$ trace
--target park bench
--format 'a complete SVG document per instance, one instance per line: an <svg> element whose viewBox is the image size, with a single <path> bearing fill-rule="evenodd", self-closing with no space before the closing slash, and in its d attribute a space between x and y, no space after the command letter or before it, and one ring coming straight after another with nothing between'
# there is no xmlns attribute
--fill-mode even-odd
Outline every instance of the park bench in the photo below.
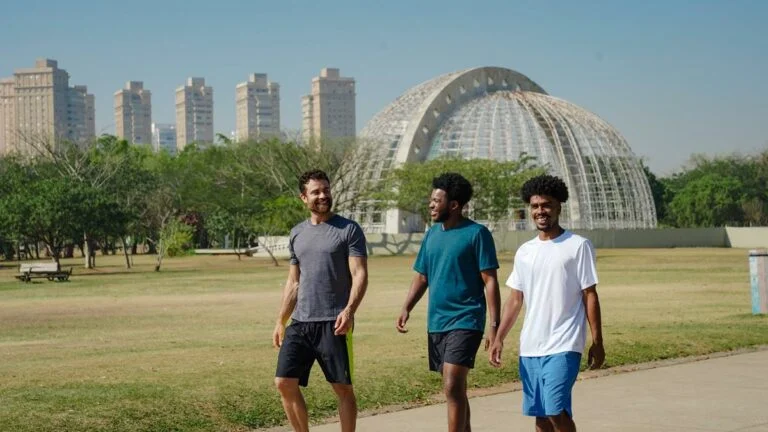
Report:
<svg viewBox="0 0 768 432"><path fill-rule="evenodd" d="M19 274L14 276L21 281L29 282L34 278L45 278L51 281L67 281L72 273L72 267L68 270L62 270L58 264L54 262L49 263L21 263L19 269Z"/></svg>

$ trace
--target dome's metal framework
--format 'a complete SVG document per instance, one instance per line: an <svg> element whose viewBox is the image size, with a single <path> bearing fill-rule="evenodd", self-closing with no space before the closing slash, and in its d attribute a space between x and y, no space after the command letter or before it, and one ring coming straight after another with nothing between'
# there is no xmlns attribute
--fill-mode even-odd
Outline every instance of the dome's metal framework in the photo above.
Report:
<svg viewBox="0 0 768 432"><path fill-rule="evenodd" d="M447 156L503 160L517 160L524 154L532 156L552 174L563 178L568 186L571 197L564 207L562 221L565 226L575 229L622 228L647 228L656 226L655 209L649 186L639 161L619 132L597 116L569 102L550 96L538 85L520 73L505 68L483 67L443 75L410 89L374 117L360 133L362 142L374 148L374 153L353 177L375 181L384 177L389 169L407 162L416 162ZM371 203L358 203L355 207L342 212L357 220L370 232L405 232L420 231L424 229L398 210L380 211Z"/></svg>

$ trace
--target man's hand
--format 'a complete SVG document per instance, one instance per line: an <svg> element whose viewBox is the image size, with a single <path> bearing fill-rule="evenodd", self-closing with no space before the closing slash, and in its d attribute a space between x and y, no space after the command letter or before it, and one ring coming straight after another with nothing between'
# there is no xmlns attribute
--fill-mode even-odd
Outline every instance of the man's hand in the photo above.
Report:
<svg viewBox="0 0 768 432"><path fill-rule="evenodd" d="M489 362L492 366L497 368L501 367L501 362L503 346L503 342L499 341L494 341L491 345L489 352Z"/></svg>
<svg viewBox="0 0 768 432"><path fill-rule="evenodd" d="M490 327L489 331L486 337L485 336L484 351L488 351L493 342L495 341L497 333L497 328L495 327Z"/></svg>
<svg viewBox="0 0 768 432"><path fill-rule="evenodd" d="M405 309L403 309L401 313L401 314L396 321L396 329L401 333L407 333L408 329L406 328L406 324L409 318L409 312Z"/></svg>
<svg viewBox="0 0 768 432"><path fill-rule="evenodd" d="M273 347L278 348L281 346L284 335L285 329L285 325L281 322L277 322L273 334Z"/></svg>
<svg viewBox="0 0 768 432"><path fill-rule="evenodd" d="M605 358L605 352L602 343L593 343L589 349L588 354L588 365L590 369L599 369L603 365Z"/></svg>
<svg viewBox="0 0 768 432"><path fill-rule="evenodd" d="M334 327L334 333L336 336L348 334L346 333L353 328L354 322L354 315L350 309L344 309L337 317Z"/></svg>

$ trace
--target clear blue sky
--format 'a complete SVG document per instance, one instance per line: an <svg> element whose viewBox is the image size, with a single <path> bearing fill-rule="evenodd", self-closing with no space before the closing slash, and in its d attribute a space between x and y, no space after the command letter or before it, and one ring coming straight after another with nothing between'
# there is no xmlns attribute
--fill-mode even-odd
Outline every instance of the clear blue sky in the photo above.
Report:
<svg viewBox="0 0 768 432"><path fill-rule="evenodd" d="M141 80L153 94L153 121L174 122L174 91L189 76L202 76L215 90L215 130L226 133L234 129L234 87L252 72L264 72L281 85L282 128L300 128L300 97L309 91L311 78L324 66L340 67L343 75L356 77L358 130L374 115L409 87L443 73L474 66L499 66L512 68L530 77L552 94L589 109L619 129L639 156L646 158L654 170L665 175L679 168L693 152L707 153L752 152L768 147L768 1L545 1L289 1L155 1L135 0L131 2L29 0L5 2L0 17L0 76L10 76L14 69L32 66L36 57L54 58L70 73L70 84L85 84L96 97L96 131L114 132L112 94L130 80Z"/></svg>

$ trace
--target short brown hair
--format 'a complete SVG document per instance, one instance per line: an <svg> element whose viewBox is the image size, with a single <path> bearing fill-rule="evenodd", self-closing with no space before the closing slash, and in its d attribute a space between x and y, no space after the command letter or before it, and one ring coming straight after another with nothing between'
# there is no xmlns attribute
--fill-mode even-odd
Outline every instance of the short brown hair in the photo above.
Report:
<svg viewBox="0 0 768 432"><path fill-rule="evenodd" d="M327 175L324 171L318 169L314 169L305 172L299 177L298 182L299 189L301 193L306 193L306 186L310 180L315 180L319 181L324 180L330 184L330 181Z"/></svg>

